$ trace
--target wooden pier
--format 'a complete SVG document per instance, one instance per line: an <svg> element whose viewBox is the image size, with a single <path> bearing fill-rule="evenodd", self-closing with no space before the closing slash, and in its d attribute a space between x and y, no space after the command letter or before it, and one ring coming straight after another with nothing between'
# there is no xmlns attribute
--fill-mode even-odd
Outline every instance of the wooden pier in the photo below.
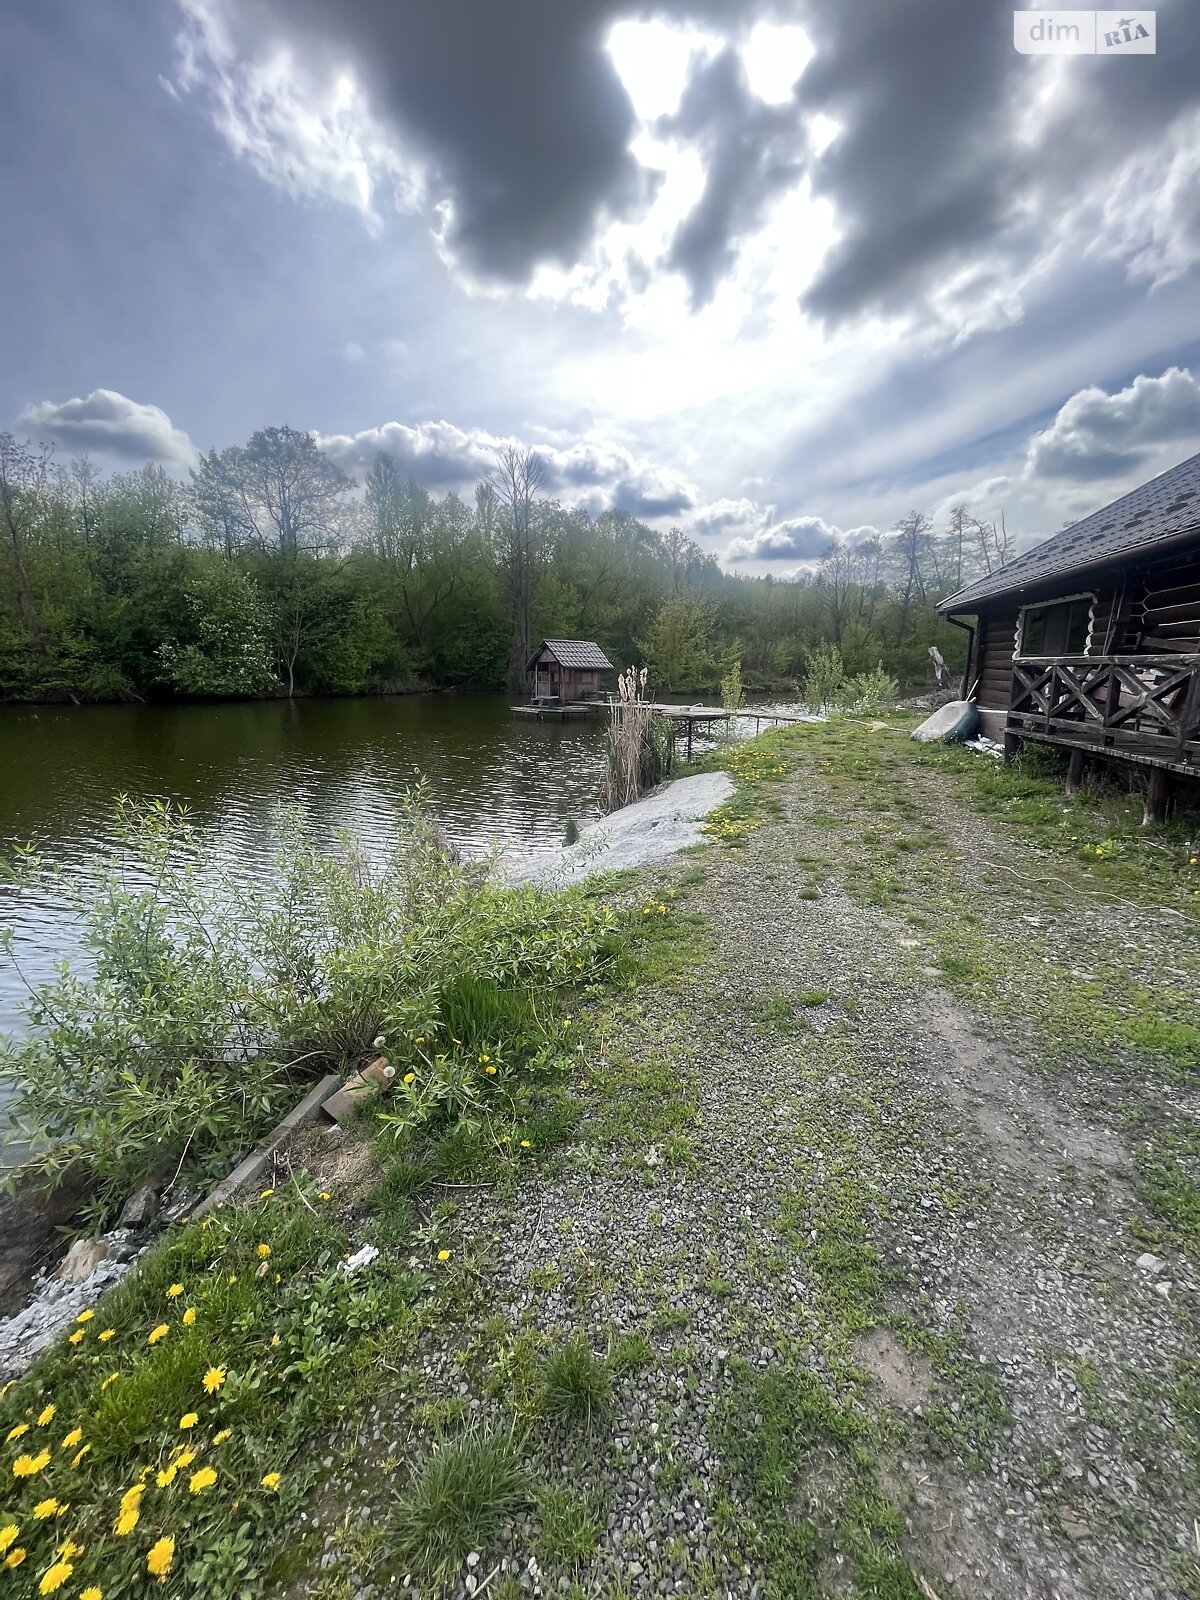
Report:
<svg viewBox="0 0 1200 1600"><path fill-rule="evenodd" d="M763 724L790 724L810 720L806 717L744 708L735 711L716 707L654 703L649 708L656 718L672 725L672 743L680 730L686 737L686 759L691 760L694 736L698 729L739 720L754 721L756 734L760 732ZM513 715L532 720L574 720L607 712L615 701L597 698L558 704L546 701L538 701L512 706Z"/></svg>

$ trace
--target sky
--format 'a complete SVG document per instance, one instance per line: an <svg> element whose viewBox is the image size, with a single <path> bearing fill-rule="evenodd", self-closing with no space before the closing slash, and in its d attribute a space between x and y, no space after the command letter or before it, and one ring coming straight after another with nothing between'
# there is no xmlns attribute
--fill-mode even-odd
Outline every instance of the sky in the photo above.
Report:
<svg viewBox="0 0 1200 1600"><path fill-rule="evenodd" d="M1035 56L1013 48L1013 9L985 0L345 0L43 0L7 10L0 64L5 249L0 254L0 426L116 470L154 460L183 477L202 451L240 442L268 423L305 428L358 476L380 448L433 492L469 491L510 441L540 451L561 500L682 527L733 571L803 573L839 534L888 527L914 507L942 522L955 503L1005 523L1020 549L1200 449L1200 17L1188 0L1170 0L1154 13L1155 55Z"/></svg>

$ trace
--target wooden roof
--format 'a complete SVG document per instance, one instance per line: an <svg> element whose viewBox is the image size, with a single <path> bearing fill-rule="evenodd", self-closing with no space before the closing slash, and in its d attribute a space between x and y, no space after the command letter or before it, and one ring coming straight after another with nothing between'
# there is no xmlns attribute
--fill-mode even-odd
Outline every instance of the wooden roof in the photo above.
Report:
<svg viewBox="0 0 1200 1600"><path fill-rule="evenodd" d="M1059 576L1147 553L1189 534L1200 534L1200 454L1197 454L1060 532L998 570L980 579L938 604L940 612L973 612L979 602L1031 587Z"/></svg>
<svg viewBox="0 0 1200 1600"><path fill-rule="evenodd" d="M531 656L525 670L530 672L547 651L562 667L586 670L613 670L612 664L597 644L592 641L546 639Z"/></svg>

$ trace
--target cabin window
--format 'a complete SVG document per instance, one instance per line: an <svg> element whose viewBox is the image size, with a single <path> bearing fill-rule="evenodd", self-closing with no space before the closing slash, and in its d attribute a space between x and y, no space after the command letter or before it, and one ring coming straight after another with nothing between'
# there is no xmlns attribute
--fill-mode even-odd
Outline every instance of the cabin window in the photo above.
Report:
<svg viewBox="0 0 1200 1600"><path fill-rule="evenodd" d="M1023 609L1020 654L1027 656L1068 656L1085 654L1087 646L1093 597L1087 596Z"/></svg>

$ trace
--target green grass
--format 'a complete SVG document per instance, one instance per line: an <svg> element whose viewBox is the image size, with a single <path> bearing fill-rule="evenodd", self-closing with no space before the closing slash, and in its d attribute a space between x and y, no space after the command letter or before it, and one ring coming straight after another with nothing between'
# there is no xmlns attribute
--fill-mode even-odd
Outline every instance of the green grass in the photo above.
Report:
<svg viewBox="0 0 1200 1600"><path fill-rule="evenodd" d="M587 1428L608 1412L611 1404L611 1378L603 1363L595 1356L584 1334L576 1334L547 1357L542 1372L541 1413L548 1418Z"/></svg>
<svg viewBox="0 0 1200 1600"><path fill-rule="evenodd" d="M495 1537L504 1518L527 1499L527 1487L520 1468L521 1442L511 1430L477 1423L445 1441L419 1465L397 1502L390 1520L392 1542L400 1564L433 1581L447 1581L471 1552Z"/></svg>
<svg viewBox="0 0 1200 1600"><path fill-rule="evenodd" d="M636 1371L651 1365L653 1358L653 1351L648 1335L636 1332L627 1332L618 1335L612 1342L607 1361L610 1370L617 1374Z"/></svg>
<svg viewBox="0 0 1200 1600"><path fill-rule="evenodd" d="M598 1548L600 1528L598 1520L585 1501L561 1489L547 1487L538 1491L535 1498L540 1525L537 1548L542 1561L573 1569L592 1557Z"/></svg>
<svg viewBox="0 0 1200 1600"><path fill-rule="evenodd" d="M732 1389L716 1419L716 1444L742 1510L732 1516L729 1531L744 1558L763 1573L763 1592L772 1600L824 1600L826 1567L833 1571L838 1556L848 1560L854 1595L885 1600L917 1600L919 1589L900 1553L901 1521L877 1484L873 1438L864 1414L849 1404L839 1403L813 1374L801 1366L783 1366L758 1375L741 1362L734 1367Z"/></svg>

